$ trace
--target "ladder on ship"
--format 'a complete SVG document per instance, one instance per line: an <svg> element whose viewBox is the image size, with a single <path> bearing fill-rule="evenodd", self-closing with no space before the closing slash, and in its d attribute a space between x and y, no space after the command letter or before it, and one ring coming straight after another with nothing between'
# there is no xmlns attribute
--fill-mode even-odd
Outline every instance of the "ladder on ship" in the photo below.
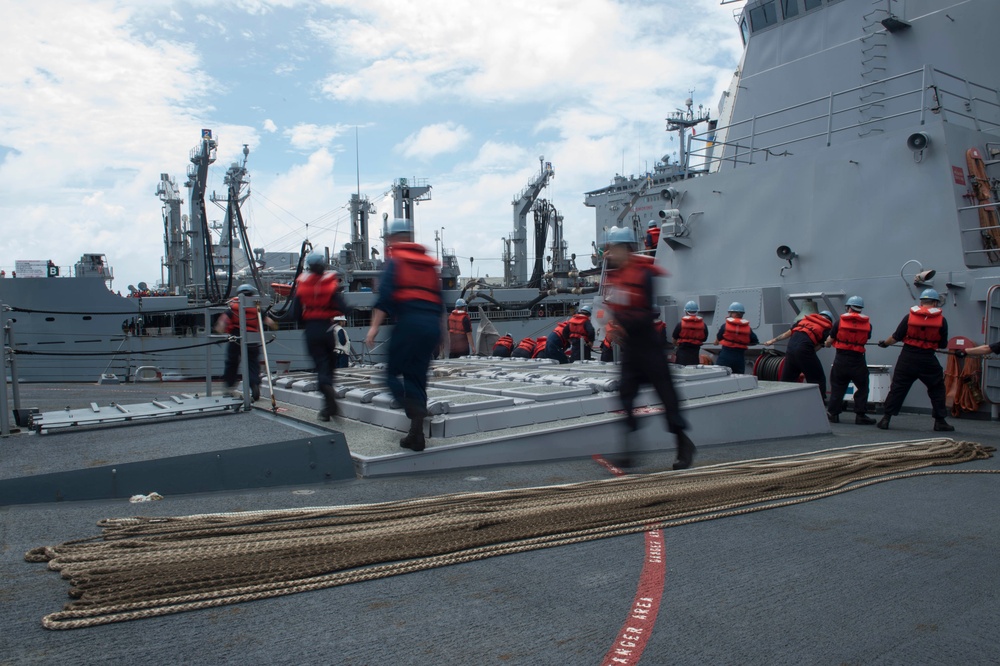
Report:
<svg viewBox="0 0 1000 666"><path fill-rule="evenodd" d="M243 407L243 399L234 397L222 396L201 396L197 394L182 394L178 396L170 396L164 400L154 400L150 402L124 405L112 402L109 406L100 406L92 401L87 408L77 409L66 408L61 410L32 414L31 427L41 434L76 427L101 427L142 423L168 418L239 412Z"/></svg>

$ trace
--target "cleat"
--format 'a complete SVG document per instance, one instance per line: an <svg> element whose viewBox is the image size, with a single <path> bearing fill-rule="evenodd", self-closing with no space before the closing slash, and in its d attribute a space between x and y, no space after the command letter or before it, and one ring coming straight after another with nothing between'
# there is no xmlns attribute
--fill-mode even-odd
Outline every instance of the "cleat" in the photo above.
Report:
<svg viewBox="0 0 1000 666"><path fill-rule="evenodd" d="M834 414L827 412L828 421L831 423L839 423L839 414Z"/></svg>
<svg viewBox="0 0 1000 666"><path fill-rule="evenodd" d="M889 426L890 416L886 415L876 424L879 429L887 430Z"/></svg>
<svg viewBox="0 0 1000 666"><path fill-rule="evenodd" d="M940 419L935 421L933 429L934 431L938 431L951 432L955 430L954 426L947 423L944 419Z"/></svg>
<svg viewBox="0 0 1000 666"><path fill-rule="evenodd" d="M855 425L872 425L876 423L875 419L863 414L857 414L855 420Z"/></svg>

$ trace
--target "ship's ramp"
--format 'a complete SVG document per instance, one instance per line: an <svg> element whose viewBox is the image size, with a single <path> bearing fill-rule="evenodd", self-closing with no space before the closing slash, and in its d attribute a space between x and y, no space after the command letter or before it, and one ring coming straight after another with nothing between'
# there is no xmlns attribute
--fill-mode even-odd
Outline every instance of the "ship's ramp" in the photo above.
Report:
<svg viewBox="0 0 1000 666"><path fill-rule="evenodd" d="M374 366L338 370L335 388L342 417L329 422L330 428L343 432L360 476L374 476L518 462L533 462L622 452L624 433L619 395L619 368L612 364L585 361L562 366L548 361L472 357L434 362L428 388L429 418L424 422L428 448L416 454L400 447L397 442L410 424L400 404L393 398L384 381L384 368ZM684 416L691 426L690 435L698 446L827 433L831 431L816 385L766 382L716 366L673 367L673 376ZM316 424L315 413L324 405L312 374L291 374L275 381L274 392L283 414ZM635 401L641 428L629 445L639 452L674 448L674 437L668 433L661 403L651 388L645 387Z"/></svg>

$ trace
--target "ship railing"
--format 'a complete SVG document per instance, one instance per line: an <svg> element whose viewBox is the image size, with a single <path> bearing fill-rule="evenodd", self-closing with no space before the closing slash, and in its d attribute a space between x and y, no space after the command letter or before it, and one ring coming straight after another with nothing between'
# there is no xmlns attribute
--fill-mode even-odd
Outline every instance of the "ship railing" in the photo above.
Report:
<svg viewBox="0 0 1000 666"><path fill-rule="evenodd" d="M805 144L814 147L824 142L827 147L847 132L857 132L853 139L879 129L892 120L911 117L922 125L926 123L928 112L939 116L944 121L967 125L977 131L1000 128L1000 91L926 65L924 67L809 100L717 128L712 135L690 137L704 146L690 151L688 162L715 171L724 166L753 165L757 160L794 155L787 148ZM876 104L884 109L894 106L890 113L875 118L858 119L858 114ZM789 122L781 122L792 115L799 116L804 113L809 115ZM876 92L881 96L874 103L865 99Z"/></svg>
<svg viewBox="0 0 1000 666"><path fill-rule="evenodd" d="M976 224L970 223L960 230L960 234L974 234L979 238L967 242L972 243L991 244L995 247L986 247L974 249L964 249L965 243L963 241L963 253L966 266L972 268L994 266L1000 261L1000 244L993 241L1000 236L1000 224L980 226L978 215L971 218L965 218L974 220ZM959 213L987 209L992 209L1000 215L1000 203L993 202L991 203L963 206L957 209Z"/></svg>
<svg viewBox="0 0 1000 666"><path fill-rule="evenodd" d="M516 309L514 310L501 310L488 312L488 318L493 321L497 321L517 319L526 319L530 317L532 311L529 309ZM480 312L469 310L469 317L471 321L478 321L481 317Z"/></svg>

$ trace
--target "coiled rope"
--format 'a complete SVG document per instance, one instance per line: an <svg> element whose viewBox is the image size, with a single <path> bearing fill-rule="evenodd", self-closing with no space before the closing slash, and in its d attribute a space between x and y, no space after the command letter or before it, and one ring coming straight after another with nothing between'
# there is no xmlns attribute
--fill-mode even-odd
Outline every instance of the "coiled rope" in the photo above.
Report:
<svg viewBox="0 0 1000 666"><path fill-rule="evenodd" d="M936 439L820 451L804 455L776 457L685 470L556 486L481 493L465 493L368 505L159 518L143 517L101 520L102 535L29 551L24 558L30 562L45 562L70 582L70 604L41 620L46 629L80 628L285 595L514 553L734 516L818 499L889 480L944 473L1000 473L1000 469L916 470L989 458L994 449L974 443Z"/></svg>

